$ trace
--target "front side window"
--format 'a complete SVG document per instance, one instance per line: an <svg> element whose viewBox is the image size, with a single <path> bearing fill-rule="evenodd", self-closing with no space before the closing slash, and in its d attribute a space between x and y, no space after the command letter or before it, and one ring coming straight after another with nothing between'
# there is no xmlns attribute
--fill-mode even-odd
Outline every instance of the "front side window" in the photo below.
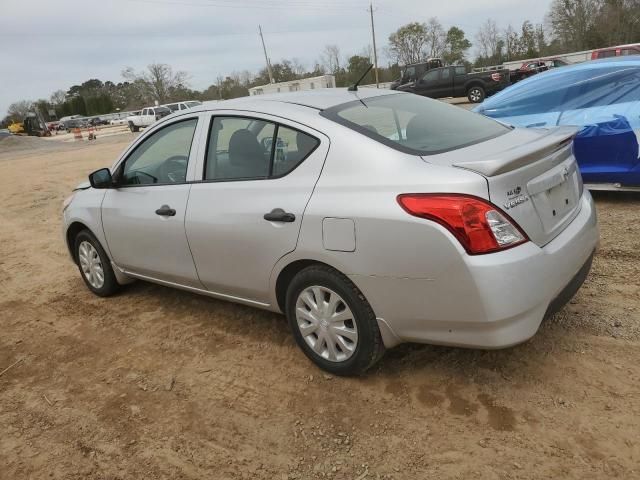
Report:
<svg viewBox="0 0 640 480"><path fill-rule="evenodd" d="M214 117L211 125L209 137L205 170L205 180L223 181L228 180L250 180L271 178L285 175L291 171L317 147L319 141L308 134L270 122L243 117Z"/></svg>
<svg viewBox="0 0 640 480"><path fill-rule="evenodd" d="M197 122L197 119L189 119L171 124L155 132L138 145L133 152L125 161L121 176L120 185L133 185L172 184L185 182L188 162L191 146Z"/></svg>
<svg viewBox="0 0 640 480"><path fill-rule="evenodd" d="M179 105L177 104L170 104L166 106L173 112L177 111L179 109Z"/></svg>
<svg viewBox="0 0 640 480"><path fill-rule="evenodd" d="M450 69L448 68L446 68L441 70L441 79L444 80L448 80L450 76Z"/></svg>
<svg viewBox="0 0 640 480"><path fill-rule="evenodd" d="M440 72L437 70L433 70L428 72L421 78L424 83L428 83L437 80Z"/></svg>
<svg viewBox="0 0 640 480"><path fill-rule="evenodd" d="M460 148L496 137L508 132L509 128L488 118L433 100L420 96L399 93L363 99L339 105L322 111L321 115L397 150L416 155L430 155Z"/></svg>
<svg viewBox="0 0 640 480"><path fill-rule="evenodd" d="M406 81L410 81L415 79L416 75L416 71L415 67L408 67L405 71L404 78Z"/></svg>

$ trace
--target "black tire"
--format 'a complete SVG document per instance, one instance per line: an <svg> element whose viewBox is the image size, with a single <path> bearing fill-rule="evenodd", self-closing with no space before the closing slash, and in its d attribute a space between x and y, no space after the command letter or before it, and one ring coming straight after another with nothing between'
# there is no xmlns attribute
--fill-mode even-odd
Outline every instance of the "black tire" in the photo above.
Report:
<svg viewBox="0 0 640 480"><path fill-rule="evenodd" d="M100 243L90 231L86 230L82 230L76 237L74 243L74 255L81 277L89 289L98 296L105 297L112 295L118 291L120 287L115 277L110 260ZM80 247L83 242L87 242L91 244L98 254L103 271L104 279L102 286L98 288L91 284L83 271L79 257L79 251Z"/></svg>
<svg viewBox="0 0 640 480"><path fill-rule="evenodd" d="M131 132L134 133L139 131L139 127L134 125L133 122L129 122L129 127Z"/></svg>
<svg viewBox="0 0 640 480"><path fill-rule="evenodd" d="M322 369L336 375L361 375L377 362L384 355L385 349L374 312L362 293L347 277L330 267L323 265L314 265L304 269L295 276L288 287L286 297L286 315L295 340L306 356ZM300 331L296 317L296 303L299 295L307 288L313 286L318 286L327 288L338 294L347 305L352 312L357 329L358 337L355 350L351 356L342 361L331 361L320 356L307 344Z"/></svg>
<svg viewBox="0 0 640 480"><path fill-rule="evenodd" d="M474 85L468 88L467 95L468 98L471 103L481 103L485 99L486 95L484 88L478 85Z"/></svg>

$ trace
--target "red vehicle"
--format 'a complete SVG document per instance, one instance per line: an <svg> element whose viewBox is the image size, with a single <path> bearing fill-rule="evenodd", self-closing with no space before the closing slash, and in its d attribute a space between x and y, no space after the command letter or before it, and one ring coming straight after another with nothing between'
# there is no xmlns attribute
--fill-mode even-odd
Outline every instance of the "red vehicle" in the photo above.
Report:
<svg viewBox="0 0 640 480"><path fill-rule="evenodd" d="M636 55L640 55L640 43L636 44L631 44L612 47L602 49L594 50L591 57L592 60L606 58L620 56Z"/></svg>
<svg viewBox="0 0 640 480"><path fill-rule="evenodd" d="M510 73L512 83L522 80L536 74L550 69L568 65L565 61L555 58L546 59L524 61L520 68Z"/></svg>

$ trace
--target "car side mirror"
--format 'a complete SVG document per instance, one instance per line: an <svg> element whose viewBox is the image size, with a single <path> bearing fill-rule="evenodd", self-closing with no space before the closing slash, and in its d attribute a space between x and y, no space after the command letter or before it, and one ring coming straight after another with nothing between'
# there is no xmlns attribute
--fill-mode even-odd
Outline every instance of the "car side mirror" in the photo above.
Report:
<svg viewBox="0 0 640 480"><path fill-rule="evenodd" d="M113 179L110 170L107 168L103 168L93 172L89 176L89 180L92 188L97 189L104 189L113 187Z"/></svg>

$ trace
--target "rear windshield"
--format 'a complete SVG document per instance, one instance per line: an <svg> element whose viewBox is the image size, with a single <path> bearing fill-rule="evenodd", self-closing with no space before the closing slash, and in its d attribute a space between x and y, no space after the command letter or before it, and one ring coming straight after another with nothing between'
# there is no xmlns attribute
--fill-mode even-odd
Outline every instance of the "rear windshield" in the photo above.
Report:
<svg viewBox="0 0 640 480"><path fill-rule="evenodd" d="M348 127L397 150L416 155L431 155L461 148L493 138L508 132L509 128L488 118L442 102L411 94L393 94L358 100L336 106L321 112L322 116Z"/></svg>

